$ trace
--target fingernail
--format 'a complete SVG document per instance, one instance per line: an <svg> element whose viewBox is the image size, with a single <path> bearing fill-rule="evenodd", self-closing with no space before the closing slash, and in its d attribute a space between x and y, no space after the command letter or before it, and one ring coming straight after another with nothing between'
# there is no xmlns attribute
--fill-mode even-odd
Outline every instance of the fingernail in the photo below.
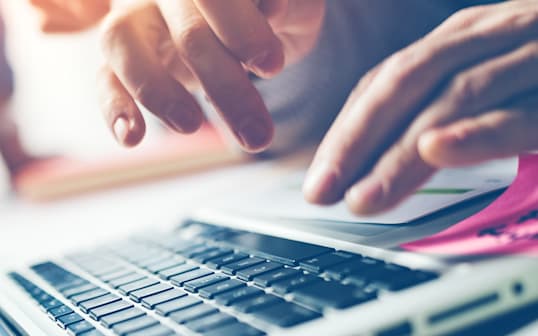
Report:
<svg viewBox="0 0 538 336"><path fill-rule="evenodd" d="M127 120L123 117L119 117L114 121L113 128L114 133L116 140L122 144L124 144L127 138L129 131L129 124Z"/></svg>
<svg viewBox="0 0 538 336"><path fill-rule="evenodd" d="M269 52L264 52L254 57L247 62L247 66L255 71L259 71L263 72L264 70L264 66L267 59L268 53Z"/></svg>
<svg viewBox="0 0 538 336"><path fill-rule="evenodd" d="M261 77L269 76L271 74L271 70L275 67L273 58L269 52L265 52L258 55L250 60L247 65L252 71Z"/></svg>
<svg viewBox="0 0 538 336"><path fill-rule="evenodd" d="M346 200L355 213L364 214L369 214L377 212L384 208L383 187L381 183L376 180L367 180L361 182L357 185L349 189L346 195Z"/></svg>
<svg viewBox="0 0 538 336"><path fill-rule="evenodd" d="M243 145L247 150L256 152L265 149L270 143L272 139L272 127L265 122L257 119L252 119L243 125L241 129L237 132Z"/></svg>
<svg viewBox="0 0 538 336"><path fill-rule="evenodd" d="M303 186L303 193L311 203L320 203L322 204L336 202L335 195L337 193L338 183L337 175L329 164L324 162L311 166L307 173Z"/></svg>

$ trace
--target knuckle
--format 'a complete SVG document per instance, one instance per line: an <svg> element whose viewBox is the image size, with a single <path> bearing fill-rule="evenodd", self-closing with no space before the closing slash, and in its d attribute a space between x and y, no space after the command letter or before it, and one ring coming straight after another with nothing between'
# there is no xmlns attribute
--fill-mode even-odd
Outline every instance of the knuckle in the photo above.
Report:
<svg viewBox="0 0 538 336"><path fill-rule="evenodd" d="M416 76L419 72L427 63L429 59L432 59L432 53L426 50L421 50L410 47L398 52L391 57L383 67L381 71L388 72L391 76L395 85L405 85L405 83L414 81Z"/></svg>
<svg viewBox="0 0 538 336"><path fill-rule="evenodd" d="M472 110L476 102L481 90L481 86L480 82L474 79L472 75L466 74L460 74L455 77L449 87L448 92L448 96L456 105L466 107L464 108Z"/></svg>
<svg viewBox="0 0 538 336"><path fill-rule="evenodd" d="M525 54L530 58L531 62L536 63L538 62L538 41L536 40L534 40L523 47L524 51Z"/></svg>
<svg viewBox="0 0 538 336"><path fill-rule="evenodd" d="M474 6L467 8L463 9L457 12L451 16L445 21L444 26L456 29L468 28L474 25L476 21L483 17L489 13L488 6Z"/></svg>
<svg viewBox="0 0 538 336"><path fill-rule="evenodd" d="M101 27L100 40L102 49L106 52L111 49L118 43L118 39L122 39L124 35L129 29L129 21L127 17L123 17L110 15L105 18Z"/></svg>
<svg viewBox="0 0 538 336"><path fill-rule="evenodd" d="M413 61L413 55L406 50L398 52L389 58L382 71L388 72L393 74L393 79L395 83L399 83L404 82L407 77L411 75L412 69L411 65Z"/></svg>
<svg viewBox="0 0 538 336"><path fill-rule="evenodd" d="M185 23L183 27L172 33L173 40L180 53L188 59L196 59L204 55L206 49L205 42L211 34L210 28L205 21L198 19Z"/></svg>
<svg viewBox="0 0 538 336"><path fill-rule="evenodd" d="M538 13L535 8L531 10L527 9L524 11L513 11L505 14L499 17L496 25L504 27L511 27L515 29L528 29L534 33L536 33L536 29L538 25Z"/></svg>

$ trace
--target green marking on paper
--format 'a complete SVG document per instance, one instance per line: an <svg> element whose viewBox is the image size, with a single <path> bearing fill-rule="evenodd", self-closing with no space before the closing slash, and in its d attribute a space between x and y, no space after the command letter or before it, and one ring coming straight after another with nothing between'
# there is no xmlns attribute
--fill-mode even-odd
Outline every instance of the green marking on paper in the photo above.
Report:
<svg viewBox="0 0 538 336"><path fill-rule="evenodd" d="M427 188L416 191L416 194L422 194L437 195L458 194L463 194L472 191L472 189L468 189L448 188Z"/></svg>

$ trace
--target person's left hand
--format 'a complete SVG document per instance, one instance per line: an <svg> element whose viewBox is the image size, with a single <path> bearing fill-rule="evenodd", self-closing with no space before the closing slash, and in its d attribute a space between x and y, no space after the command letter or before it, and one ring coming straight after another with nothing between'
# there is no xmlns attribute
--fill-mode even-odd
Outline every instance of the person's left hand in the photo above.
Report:
<svg viewBox="0 0 538 336"><path fill-rule="evenodd" d="M357 214L373 214L393 207L427 181L438 168L471 164L538 149L538 0L524 0L471 8L456 13L424 38L390 57L363 78L319 147L304 185L305 196L311 203L330 204L338 201L344 197L350 209Z"/></svg>
<svg viewBox="0 0 538 336"><path fill-rule="evenodd" d="M39 10L41 17L41 28L44 32L51 33L60 33L84 30L94 25L110 11L111 0L29 0Z"/></svg>

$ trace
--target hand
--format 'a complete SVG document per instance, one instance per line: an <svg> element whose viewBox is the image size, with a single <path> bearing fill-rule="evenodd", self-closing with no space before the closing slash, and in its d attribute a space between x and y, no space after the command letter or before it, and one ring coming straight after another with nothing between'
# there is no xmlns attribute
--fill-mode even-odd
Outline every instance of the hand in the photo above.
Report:
<svg viewBox="0 0 538 336"><path fill-rule="evenodd" d="M370 214L382 211L394 206L424 183L438 168L471 164L491 159L506 157L538 148L538 0L526 0L469 8L455 14L424 38L390 57L362 79L318 149L304 185L305 196L310 202L322 204L334 203L344 197L350 209L357 214Z"/></svg>
<svg viewBox="0 0 538 336"><path fill-rule="evenodd" d="M44 32L51 33L57 33L77 31L86 29L94 25L106 15L110 8L110 0L29 0L39 11L41 15L41 28Z"/></svg>
<svg viewBox="0 0 538 336"><path fill-rule="evenodd" d="M201 124L203 116L199 105L187 90L201 87L244 149L251 152L263 150L270 144L273 134L272 120L259 94L249 79L248 70L263 78L272 77L281 71L284 66L301 58L314 46L323 21L324 0L184 0L180 1L160 0L151 1L143 0L126 7L121 7L109 15L104 24L103 45L108 64L101 75L103 108L106 119L118 142L131 147L140 142L145 132L144 120L134 101L139 102L167 125L178 132L189 133L196 131Z"/></svg>

